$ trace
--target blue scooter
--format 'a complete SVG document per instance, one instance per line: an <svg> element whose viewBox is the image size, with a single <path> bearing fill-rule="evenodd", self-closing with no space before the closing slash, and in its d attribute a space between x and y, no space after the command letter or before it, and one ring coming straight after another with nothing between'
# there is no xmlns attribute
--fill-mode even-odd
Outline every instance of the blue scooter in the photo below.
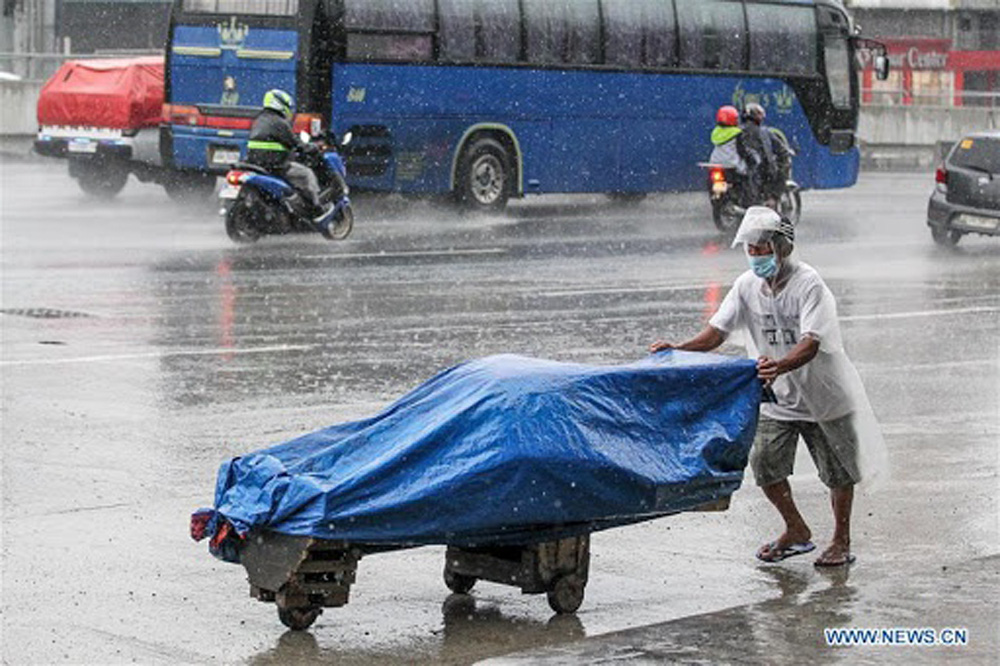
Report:
<svg viewBox="0 0 1000 666"><path fill-rule="evenodd" d="M226 230L230 238L237 243L253 243L264 235L277 235L300 232L318 232L330 241L347 239L353 228L354 216L348 193L345 164L337 149L337 143L331 134L314 138L302 132L303 142L316 146L317 150L303 151L296 155L296 160L314 170L320 183L320 202L325 206L332 203L331 209L319 220L313 220L313 206L284 179L258 166L245 163L234 164L226 175L226 184L218 194L223 205L220 213L225 216ZM348 132L339 146L346 146L352 138Z"/></svg>

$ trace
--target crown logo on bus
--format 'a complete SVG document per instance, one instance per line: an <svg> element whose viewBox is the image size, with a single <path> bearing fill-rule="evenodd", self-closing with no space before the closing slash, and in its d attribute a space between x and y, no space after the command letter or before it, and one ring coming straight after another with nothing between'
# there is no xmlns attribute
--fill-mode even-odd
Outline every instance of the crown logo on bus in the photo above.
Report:
<svg viewBox="0 0 1000 666"><path fill-rule="evenodd" d="M780 91L773 93L773 97L776 105L778 113L790 113L793 107L795 100L795 96L792 90L787 86L783 86Z"/></svg>
<svg viewBox="0 0 1000 666"><path fill-rule="evenodd" d="M247 24L237 24L235 15L230 20L229 24L223 23L218 24L217 28L220 38L221 48L226 49L236 49L241 48L248 34L250 29Z"/></svg>

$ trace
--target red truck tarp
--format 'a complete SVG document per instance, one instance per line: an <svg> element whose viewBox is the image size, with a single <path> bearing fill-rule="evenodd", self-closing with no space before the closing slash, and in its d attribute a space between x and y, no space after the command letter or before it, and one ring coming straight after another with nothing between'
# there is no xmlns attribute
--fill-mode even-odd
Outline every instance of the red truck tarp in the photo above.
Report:
<svg viewBox="0 0 1000 666"><path fill-rule="evenodd" d="M121 59L70 60L66 62L49 80L41 90L37 108L38 123L42 126L78 126L123 129L137 129L158 125L162 113L164 76L164 59L161 55Z"/></svg>

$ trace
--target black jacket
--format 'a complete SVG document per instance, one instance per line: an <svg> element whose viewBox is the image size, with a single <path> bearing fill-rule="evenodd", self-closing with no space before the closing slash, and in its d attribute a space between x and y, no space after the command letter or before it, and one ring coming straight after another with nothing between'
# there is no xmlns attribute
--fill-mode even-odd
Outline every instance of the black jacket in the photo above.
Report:
<svg viewBox="0 0 1000 666"><path fill-rule="evenodd" d="M279 172L283 171L291 158L292 151L303 144L294 133L291 122L284 118L279 112L269 109L265 109L255 118L250 131L247 158L248 162L272 171Z"/></svg>
<svg viewBox="0 0 1000 666"><path fill-rule="evenodd" d="M769 132L753 121L751 120L742 125L744 139L746 148L750 151L758 155L758 163L762 163L765 174L772 174L777 170L775 157L772 146L771 136Z"/></svg>

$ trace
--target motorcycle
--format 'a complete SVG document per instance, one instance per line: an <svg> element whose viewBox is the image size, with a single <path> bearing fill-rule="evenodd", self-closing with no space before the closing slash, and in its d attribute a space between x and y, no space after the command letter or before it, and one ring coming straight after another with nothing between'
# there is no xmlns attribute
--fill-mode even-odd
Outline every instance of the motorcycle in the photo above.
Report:
<svg viewBox="0 0 1000 666"><path fill-rule="evenodd" d="M700 167L707 169L708 177L708 186L713 216L713 222L719 231L730 233L737 229L748 207L752 205L764 205L764 201L752 201L746 190L746 177L739 174L734 167L709 163L699 163ZM776 206L777 212L790 219L794 224L798 224L801 216L801 188L790 176L786 181Z"/></svg>
<svg viewBox="0 0 1000 666"><path fill-rule="evenodd" d="M236 243L253 243L263 235L278 235L297 232L318 232L327 240L342 240L347 238L353 229L354 213L348 196L349 190L346 181L346 168L332 133L315 137L303 132L301 136L303 142L316 147L312 150L296 151L296 160L315 171L320 184L320 203L325 206L333 202L331 209L319 220L313 220L314 209L310 202L283 178L255 165L241 162L233 165L226 176L226 183L219 193L228 236ZM346 146L352 138L348 132L339 146Z"/></svg>

